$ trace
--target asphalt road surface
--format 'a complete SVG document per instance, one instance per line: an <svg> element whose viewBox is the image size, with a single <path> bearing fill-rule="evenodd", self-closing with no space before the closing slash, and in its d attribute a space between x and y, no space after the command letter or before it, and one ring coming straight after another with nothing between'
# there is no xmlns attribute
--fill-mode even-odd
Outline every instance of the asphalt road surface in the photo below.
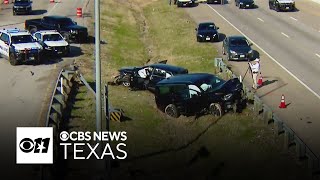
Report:
<svg viewBox="0 0 320 180"><path fill-rule="evenodd" d="M30 169L30 166L15 165L15 137L16 127L42 126L40 116L42 111L48 108L46 102L50 97L53 86L57 77L56 76L61 66L72 63L75 58L81 55L80 44L71 44L71 58L58 58L47 57L43 63L37 66L27 65L11 66L9 62L4 58L0 58L0 118L1 156L1 167L6 167L0 171L10 179L15 179L15 177L28 177L32 175L37 176L38 169ZM33 15L28 15L12 16L12 4L7 5L3 4L0 5L0 28L17 28L24 29L24 20L34 18L40 18L46 15L63 15L71 17L81 25L84 23L84 18L76 18L76 8L80 7L84 8L88 0L59 0L51 4L49 0L33 0ZM20 173L12 173L13 170Z"/></svg>
<svg viewBox="0 0 320 180"><path fill-rule="evenodd" d="M257 94L289 127L293 129L300 138L319 156L320 154L319 132L320 126L320 115L318 112L320 105L320 87L319 83L320 65L320 23L319 19L320 13L320 5L314 2L305 0L296 0L296 7L299 9L295 12L276 12L268 8L268 1L262 1L256 0L257 8L253 9L240 9L234 5L234 1L229 1L229 3L224 5L214 5L200 4L197 7L185 9L196 22L211 21L215 22L218 27L222 37L232 35L239 35L243 34L249 38L254 44L253 49L255 49L261 60L261 69L264 80L264 86L258 90ZM237 74L243 76L248 66L246 62L230 62L231 68ZM278 108L282 94L286 96L287 109L281 109ZM252 80L247 76L244 81L251 88ZM215 43L221 56L222 43Z"/></svg>

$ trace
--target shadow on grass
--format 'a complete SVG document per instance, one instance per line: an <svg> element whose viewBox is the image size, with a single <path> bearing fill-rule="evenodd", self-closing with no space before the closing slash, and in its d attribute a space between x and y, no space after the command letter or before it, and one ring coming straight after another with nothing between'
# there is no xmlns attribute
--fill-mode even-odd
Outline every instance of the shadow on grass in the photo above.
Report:
<svg viewBox="0 0 320 180"><path fill-rule="evenodd" d="M175 148L171 148L165 149L159 151L153 152L138 156L130 158L128 158L128 161L132 161L150 157L155 156L172 152L177 152L185 149L192 145L194 143L198 141L208 130L220 120L223 116L221 116L216 120L212 122L202 131L191 140L185 144L181 146ZM210 152L204 153L202 152L205 152L205 149L200 150L201 154L207 154ZM193 161L191 159L191 161L189 163Z"/></svg>

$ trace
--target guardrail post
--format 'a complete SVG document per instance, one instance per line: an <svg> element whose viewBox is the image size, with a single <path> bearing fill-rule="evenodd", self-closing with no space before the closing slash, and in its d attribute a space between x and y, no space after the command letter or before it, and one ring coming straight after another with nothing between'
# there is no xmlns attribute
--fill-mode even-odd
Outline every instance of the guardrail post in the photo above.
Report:
<svg viewBox="0 0 320 180"><path fill-rule="evenodd" d="M277 116L273 115L274 125L274 131L275 135L278 135L284 132L283 123Z"/></svg>
<svg viewBox="0 0 320 180"><path fill-rule="evenodd" d="M272 121L273 113L272 111L267 105L263 104L263 120L265 124L269 124L270 121Z"/></svg>
<svg viewBox="0 0 320 180"><path fill-rule="evenodd" d="M284 131L285 129L284 136L284 149L288 149L293 143L294 145L294 134L292 130L288 127L285 125L284 126Z"/></svg>
<svg viewBox="0 0 320 180"><path fill-rule="evenodd" d="M298 159L302 159L302 158L306 157L306 146L302 141L300 138L295 135L294 138L294 139L296 146L296 156Z"/></svg>
<svg viewBox="0 0 320 180"><path fill-rule="evenodd" d="M263 112L263 105L259 97L255 95L254 96L254 111L256 115L259 115L262 110Z"/></svg>
<svg viewBox="0 0 320 180"><path fill-rule="evenodd" d="M320 167L319 160L312 151L308 148L306 148L306 155L308 159L308 167L311 171L312 169L312 172L319 171L319 165Z"/></svg>

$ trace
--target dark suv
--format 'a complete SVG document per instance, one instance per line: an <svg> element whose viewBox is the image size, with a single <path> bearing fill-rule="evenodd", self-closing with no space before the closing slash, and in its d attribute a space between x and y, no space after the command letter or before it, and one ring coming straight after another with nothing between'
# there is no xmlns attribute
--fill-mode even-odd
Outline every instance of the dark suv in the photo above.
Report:
<svg viewBox="0 0 320 180"><path fill-rule="evenodd" d="M224 39L222 49L222 53L227 56L227 60L249 60L253 58L253 51L251 48L251 46L252 44L248 42L248 40L243 36L229 36Z"/></svg>
<svg viewBox="0 0 320 180"><path fill-rule="evenodd" d="M239 9L244 8L254 8L255 6L254 0L235 0L235 4L238 8L239 6Z"/></svg>
<svg viewBox="0 0 320 180"><path fill-rule="evenodd" d="M218 31L219 27L215 27L217 26L212 22L202 22L204 23L199 23L198 27L195 29L197 32L196 37L198 42L207 41L211 41L211 42L215 41L215 42L219 41L219 35Z"/></svg>
<svg viewBox="0 0 320 180"><path fill-rule="evenodd" d="M269 8L274 10L278 12L281 11L294 11L295 9L295 1L291 0L269 0Z"/></svg>
<svg viewBox="0 0 320 180"><path fill-rule="evenodd" d="M192 115L212 113L215 116L219 116L231 109L235 111L241 111L242 103L243 102L242 98L243 94L242 83L237 79L232 79L228 81L225 81L212 74L200 73L195 73L193 74L189 74L176 76L165 79L157 83L155 91L155 100L158 108L169 116L176 118L180 116L180 114L188 116Z"/></svg>
<svg viewBox="0 0 320 180"><path fill-rule="evenodd" d="M22 14L31 14L32 12L32 1L28 0L15 0L13 5L13 15Z"/></svg>

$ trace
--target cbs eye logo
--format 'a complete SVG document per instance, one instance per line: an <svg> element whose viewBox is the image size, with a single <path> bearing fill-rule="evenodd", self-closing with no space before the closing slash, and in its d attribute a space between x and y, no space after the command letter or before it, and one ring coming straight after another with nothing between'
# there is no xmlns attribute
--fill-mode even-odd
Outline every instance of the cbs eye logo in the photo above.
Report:
<svg viewBox="0 0 320 180"><path fill-rule="evenodd" d="M50 138L38 138L33 140L29 138L25 138L21 140L19 146L21 151L25 153L29 153L33 151L33 153L47 153L48 151L50 140Z"/></svg>

